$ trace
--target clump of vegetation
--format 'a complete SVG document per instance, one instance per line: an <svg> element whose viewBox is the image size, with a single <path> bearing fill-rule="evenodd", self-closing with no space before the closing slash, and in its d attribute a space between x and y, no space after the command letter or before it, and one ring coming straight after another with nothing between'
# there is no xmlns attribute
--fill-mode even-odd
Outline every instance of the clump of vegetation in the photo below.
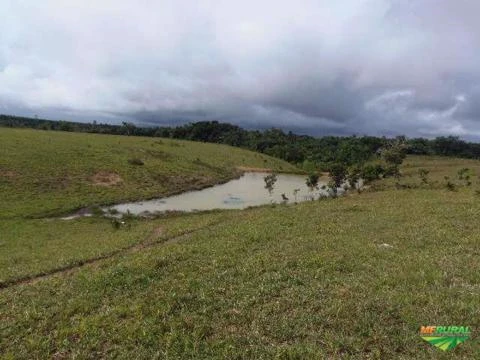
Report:
<svg viewBox="0 0 480 360"><path fill-rule="evenodd" d="M277 176L275 173L271 173L271 174L265 176L264 179L265 185L265 189L267 189L270 195L271 195L274 189L274 186L277 180Z"/></svg>
<svg viewBox="0 0 480 360"><path fill-rule="evenodd" d="M392 176L398 179L400 176L400 166L403 162L406 157L406 150L405 139L398 138L391 143L385 148L381 150L381 156L387 165L384 172L384 176L387 177Z"/></svg>
<svg viewBox="0 0 480 360"><path fill-rule="evenodd" d="M316 189L318 190L318 185L319 175L316 173L313 173L309 174L306 180L306 184L312 192Z"/></svg>
<svg viewBox="0 0 480 360"><path fill-rule="evenodd" d="M360 173L360 177L366 182L372 182L372 181L380 179L383 175L385 171L384 167L380 164L365 164L361 169Z"/></svg>
<svg viewBox="0 0 480 360"><path fill-rule="evenodd" d="M331 166L329 170L329 174L331 181L329 182L329 186L333 193L333 197L337 195L337 189L341 187L343 183L346 179L347 173L348 175L347 168L342 164L335 164Z"/></svg>
<svg viewBox="0 0 480 360"><path fill-rule="evenodd" d="M320 193L318 199L320 201L324 200L329 198L330 197L326 194L322 193Z"/></svg>
<svg viewBox="0 0 480 360"><path fill-rule="evenodd" d="M90 208L90 213L91 211L92 215L97 216L101 216L105 213L104 212L100 206L94 206Z"/></svg>
<svg viewBox="0 0 480 360"><path fill-rule="evenodd" d="M456 191L457 187L456 184L450 181L450 177L449 176L445 176L444 179L446 181L445 186L449 191Z"/></svg>
<svg viewBox="0 0 480 360"><path fill-rule="evenodd" d="M419 176L423 184L428 184L428 176L430 171L424 168L422 168L418 170L418 172Z"/></svg>
<svg viewBox="0 0 480 360"><path fill-rule="evenodd" d="M469 178L469 176L468 174L470 170L469 168L463 168L459 170L458 169L457 175L459 180L464 180L465 178Z"/></svg>
<svg viewBox="0 0 480 360"><path fill-rule="evenodd" d="M361 177L360 175L361 173L361 168L357 166L353 167L348 171L346 178L350 188L355 189L359 188L358 187L358 183Z"/></svg>
<svg viewBox="0 0 480 360"><path fill-rule="evenodd" d="M345 181L347 173L348 173L346 168L345 165L341 164L335 164L330 167L329 171L329 175L331 179L334 183L337 188L341 186L341 184Z"/></svg>
<svg viewBox="0 0 480 360"><path fill-rule="evenodd" d="M137 129L136 125L130 122L122 122L123 133L128 136L134 135L136 133L136 129Z"/></svg>
<svg viewBox="0 0 480 360"><path fill-rule="evenodd" d="M297 188L298 189L294 189L293 192L294 197L295 201L295 203L297 202L297 198L298 192L301 190Z"/></svg>
<svg viewBox="0 0 480 360"><path fill-rule="evenodd" d="M131 227L132 221L138 216L133 215L128 209L127 212L123 214L119 219L119 217L115 217L111 219L112 226L116 229L124 228L126 229L130 229Z"/></svg>
<svg viewBox="0 0 480 360"><path fill-rule="evenodd" d="M129 159L128 162L129 164L139 166L144 165L144 163L141 159L137 158L131 158L133 159Z"/></svg>
<svg viewBox="0 0 480 360"><path fill-rule="evenodd" d="M461 168L457 173L458 178L460 181L464 181L465 186L471 186L472 182L471 181L471 172L469 168Z"/></svg>
<svg viewBox="0 0 480 360"><path fill-rule="evenodd" d="M396 166L400 166L405 158L406 156L405 152L404 151L400 145L393 145L392 147L388 148L381 153L383 158L387 164Z"/></svg>
<svg viewBox="0 0 480 360"><path fill-rule="evenodd" d="M399 168L397 165L389 165L384 168L384 170L383 177L387 178L388 177L394 177L397 179L401 178L400 177L400 173Z"/></svg>
<svg viewBox="0 0 480 360"><path fill-rule="evenodd" d="M108 214L112 215L116 215L120 212L116 209L114 208L109 208L108 210Z"/></svg>
<svg viewBox="0 0 480 360"><path fill-rule="evenodd" d="M111 221L112 227L117 230L121 228L122 224L122 220L121 220L117 218L113 218Z"/></svg>
<svg viewBox="0 0 480 360"><path fill-rule="evenodd" d="M449 191L456 191L456 185L453 183L449 181L447 181L446 186Z"/></svg>

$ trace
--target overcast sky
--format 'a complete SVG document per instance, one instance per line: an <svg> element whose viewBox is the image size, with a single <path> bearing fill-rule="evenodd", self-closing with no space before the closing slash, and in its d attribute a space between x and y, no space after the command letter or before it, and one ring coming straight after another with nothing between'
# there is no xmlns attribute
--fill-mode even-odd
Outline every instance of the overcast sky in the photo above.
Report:
<svg viewBox="0 0 480 360"><path fill-rule="evenodd" d="M252 128L277 127L315 135L330 134L355 134L424 136L453 135L480 140L480 0L241 0L171 0L101 0L0 0L0 113L89 121L116 122L127 120L143 124L172 124L201 120L220 120Z"/></svg>

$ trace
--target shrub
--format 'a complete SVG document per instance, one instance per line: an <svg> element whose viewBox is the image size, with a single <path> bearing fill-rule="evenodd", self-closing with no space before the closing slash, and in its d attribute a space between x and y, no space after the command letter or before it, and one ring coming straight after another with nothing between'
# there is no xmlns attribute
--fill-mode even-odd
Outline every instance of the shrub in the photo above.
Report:
<svg viewBox="0 0 480 360"><path fill-rule="evenodd" d="M272 194L274 187L275 182L276 184L277 178L275 172L264 177L265 186L265 190L266 188L270 194Z"/></svg>
<svg viewBox="0 0 480 360"><path fill-rule="evenodd" d="M428 184L428 178L429 170L422 168L418 170L418 173L420 178L424 184Z"/></svg>
<svg viewBox="0 0 480 360"><path fill-rule="evenodd" d="M471 175L473 175L469 168L463 168L457 172L458 178L459 180L463 180L465 182L465 186L471 186L472 182L471 181Z"/></svg>
<svg viewBox="0 0 480 360"><path fill-rule="evenodd" d="M346 167L342 164L334 164L329 168L330 177L333 183L336 188L339 188L345 180L347 175L347 171Z"/></svg>
<svg viewBox="0 0 480 360"><path fill-rule="evenodd" d="M111 220L111 223L113 228L119 230L122 224L122 223L119 219L115 218Z"/></svg>
<svg viewBox="0 0 480 360"><path fill-rule="evenodd" d="M447 190L451 191L455 191L456 189L456 185L453 183L449 181L447 181L446 186Z"/></svg>
<svg viewBox="0 0 480 360"><path fill-rule="evenodd" d="M91 213L95 216L101 216L105 213L104 212L101 207L98 206L94 206L90 208Z"/></svg>
<svg viewBox="0 0 480 360"><path fill-rule="evenodd" d="M469 168L463 168L459 170L458 169L457 175L459 180L467 180L471 177L468 174L470 170Z"/></svg>
<svg viewBox="0 0 480 360"><path fill-rule="evenodd" d="M382 165L378 164L366 164L361 170L360 175L362 179L366 182L370 182L378 179L384 174L385 170Z"/></svg>
<svg viewBox="0 0 480 360"><path fill-rule="evenodd" d="M455 191L456 189L456 185L452 182L450 180L449 176L445 176L444 178L446 182L445 187L446 185L447 190L451 191Z"/></svg>
<svg viewBox="0 0 480 360"><path fill-rule="evenodd" d="M390 165L386 167L385 167L383 175L385 177L399 177L400 175L399 167L396 165Z"/></svg>
<svg viewBox="0 0 480 360"><path fill-rule="evenodd" d="M319 175L315 173L311 173L307 178L306 180L306 184L312 192L314 189L318 189L318 185Z"/></svg>
<svg viewBox="0 0 480 360"><path fill-rule="evenodd" d="M385 161L390 165L394 165L398 166L401 165L406 156L405 152L401 149L397 147L393 147L382 151L382 156Z"/></svg>
<svg viewBox="0 0 480 360"><path fill-rule="evenodd" d="M347 176L347 180L351 188L353 189L357 188L357 184L360 179L361 175L361 170L358 166L350 169Z"/></svg>
<svg viewBox="0 0 480 360"><path fill-rule="evenodd" d="M119 213L120 212L116 209L114 208L110 208L109 207L108 212L110 215L115 215Z"/></svg>

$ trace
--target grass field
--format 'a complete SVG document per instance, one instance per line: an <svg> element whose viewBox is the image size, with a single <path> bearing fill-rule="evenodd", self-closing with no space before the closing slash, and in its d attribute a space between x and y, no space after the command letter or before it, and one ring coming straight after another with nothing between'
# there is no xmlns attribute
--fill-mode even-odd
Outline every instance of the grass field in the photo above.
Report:
<svg viewBox="0 0 480 360"><path fill-rule="evenodd" d="M478 301L480 294L480 200L478 178L480 163L476 161L440 158L408 157L402 168L403 176L398 186L391 180L380 181L361 194L288 206L267 206L239 211L226 211L172 216L151 220L131 219L129 227L113 228L108 220L96 217L65 221L54 219L4 219L0 227L0 272L4 288L0 290L0 353L5 358L66 358L266 359L344 358L359 359L474 359L480 357L480 345L475 333L480 327ZM421 325L469 325L475 331L472 339L445 353L424 342L418 334ZM471 168L472 184L464 187L464 181L456 179L458 169ZM428 184L424 184L417 175L420 168L430 169ZM444 175L457 184L455 191L446 189Z"/></svg>
<svg viewBox="0 0 480 360"><path fill-rule="evenodd" d="M0 219L20 217L41 217L61 214L92 205L165 196L187 190L196 189L226 181L239 175L239 166L266 168L284 172L299 172L295 167L281 160L249 151L221 145L164 139L60 132L20 129L0 128ZM144 165L139 165L135 160L141 160Z"/></svg>

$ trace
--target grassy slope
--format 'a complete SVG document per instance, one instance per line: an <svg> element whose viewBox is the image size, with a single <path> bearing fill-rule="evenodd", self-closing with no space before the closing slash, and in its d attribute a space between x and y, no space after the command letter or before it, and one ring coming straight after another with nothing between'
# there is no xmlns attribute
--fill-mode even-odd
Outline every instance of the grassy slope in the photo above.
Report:
<svg viewBox="0 0 480 360"><path fill-rule="evenodd" d="M66 274L60 274L32 283L0 290L0 352L13 358L57 357L166 358L311 358L443 359L454 358L472 359L480 357L480 343L474 339L462 344L451 353L443 353L420 339L418 332L420 325L471 325L475 332L480 326L478 306L480 291L480 224L476 220L480 215L480 197L473 191L479 187L476 178L473 186L452 193L438 186L396 190L387 183L382 191L286 207L282 206L206 214L136 223L130 231L138 241L160 224L167 234L181 233L184 227L199 228L209 223L215 224L182 238L179 242L156 246L134 253L125 253ZM425 158L409 158L404 168L407 176L401 183L419 184L420 180L414 176L419 167L431 167L433 180L441 180L445 174L453 177L459 168L466 166L479 170L478 162L438 158L433 166ZM98 219L62 223L65 232L75 232L78 227L103 226ZM105 228L95 241L108 241L112 233ZM117 230L118 238L123 238L127 230Z"/></svg>
<svg viewBox="0 0 480 360"><path fill-rule="evenodd" d="M84 206L161 196L214 184L235 177L238 173L236 166L262 167L287 172L294 172L298 170L284 161L245 150L222 145L164 139L58 132L18 129L0 128L0 218L39 216L64 213ZM92 178L99 172L114 173L122 179L122 183L112 186L94 185ZM139 158L145 162L143 166L129 164L128 159Z"/></svg>
<svg viewBox="0 0 480 360"><path fill-rule="evenodd" d="M128 221L128 228L124 226L119 229L114 228L109 219L97 217L83 218L72 221L66 221L59 219L12 219L0 221L0 287L12 282L68 268L96 258L108 256L122 250L131 248L136 245L151 244L191 230L217 222L230 213L212 212L209 216L202 214L200 220L197 214L192 214L153 220L135 219Z"/></svg>

